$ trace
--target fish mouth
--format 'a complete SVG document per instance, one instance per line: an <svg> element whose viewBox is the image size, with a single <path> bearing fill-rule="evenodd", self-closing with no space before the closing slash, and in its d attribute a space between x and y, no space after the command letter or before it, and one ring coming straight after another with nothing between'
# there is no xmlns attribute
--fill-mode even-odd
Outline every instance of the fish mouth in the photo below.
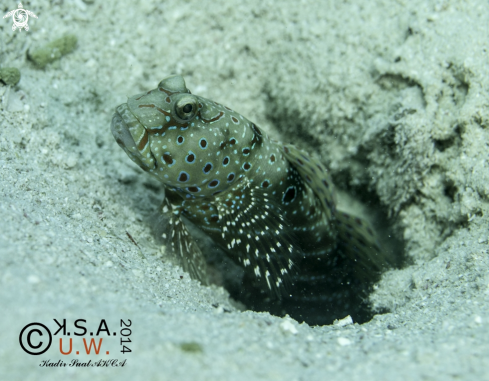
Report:
<svg viewBox="0 0 489 381"><path fill-rule="evenodd" d="M119 146L125 150L127 148L131 148L136 149L136 144L132 136L126 123L120 114L116 110L116 112L113 116L111 124L111 131L115 139Z"/></svg>
<svg viewBox="0 0 489 381"><path fill-rule="evenodd" d="M116 111L112 118L111 127L111 131L117 143L136 164L146 171L153 169L156 162L150 152L150 156L145 158L142 153L137 144L133 134L140 134L146 132L144 127L130 110L127 104L122 104L116 108ZM151 162L150 158L154 159Z"/></svg>

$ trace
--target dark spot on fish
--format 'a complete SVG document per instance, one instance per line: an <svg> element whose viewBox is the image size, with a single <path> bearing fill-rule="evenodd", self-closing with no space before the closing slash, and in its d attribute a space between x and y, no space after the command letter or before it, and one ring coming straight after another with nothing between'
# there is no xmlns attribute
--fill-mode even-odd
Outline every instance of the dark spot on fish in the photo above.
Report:
<svg viewBox="0 0 489 381"><path fill-rule="evenodd" d="M270 160L272 163L275 162L276 159L274 154L273 153L270 157Z"/></svg>
<svg viewBox="0 0 489 381"><path fill-rule="evenodd" d="M239 120L233 116L231 118L234 123L238 124L239 122Z"/></svg>
<svg viewBox="0 0 489 381"><path fill-rule="evenodd" d="M201 148L204 149L207 147L207 140L203 138L199 141L199 143Z"/></svg>
<svg viewBox="0 0 489 381"><path fill-rule="evenodd" d="M229 164L229 157L226 156L223 160L223 165L226 166Z"/></svg>
<svg viewBox="0 0 489 381"><path fill-rule="evenodd" d="M168 103L171 103L171 101L170 97L168 97L164 100Z"/></svg>
<svg viewBox="0 0 489 381"><path fill-rule="evenodd" d="M253 123L252 122L251 127L252 129L257 136L260 137L262 136L262 133L260 129Z"/></svg>
<svg viewBox="0 0 489 381"><path fill-rule="evenodd" d="M214 180L210 182L208 186L212 188L216 187L217 185L218 187L219 182L218 180Z"/></svg>
<svg viewBox="0 0 489 381"><path fill-rule="evenodd" d="M231 138L229 141L231 145L235 145L236 143L236 139L235 138Z"/></svg>
<svg viewBox="0 0 489 381"><path fill-rule="evenodd" d="M288 154L289 153L289 149L285 146L283 146L284 152Z"/></svg>
<svg viewBox="0 0 489 381"><path fill-rule="evenodd" d="M186 160L189 164L190 163L194 162L195 158L195 155L193 153L189 153L186 158Z"/></svg>
<svg viewBox="0 0 489 381"><path fill-rule="evenodd" d="M253 138L250 143L250 145L253 149L255 144L261 141L261 138L262 134L258 127L252 123L251 127L254 132Z"/></svg>
<svg viewBox="0 0 489 381"><path fill-rule="evenodd" d="M362 219L356 218L355 217L355 221L359 226L363 226L363 224L361 220Z"/></svg>
<svg viewBox="0 0 489 381"><path fill-rule="evenodd" d="M228 142L221 142L220 145L220 149L222 150L226 147L227 143Z"/></svg>
<svg viewBox="0 0 489 381"><path fill-rule="evenodd" d="M312 181L309 175L307 175L305 176L307 181L310 182Z"/></svg>
<svg viewBox="0 0 489 381"><path fill-rule="evenodd" d="M263 188L267 188L269 185L270 184L269 181L265 180L266 181L263 181L261 185L262 185Z"/></svg>
<svg viewBox="0 0 489 381"><path fill-rule="evenodd" d="M325 187L329 189L329 184L327 180L323 179L322 181Z"/></svg>
<svg viewBox="0 0 489 381"><path fill-rule="evenodd" d="M178 136L177 138L177 142L180 144L182 144L184 140L183 136Z"/></svg>
<svg viewBox="0 0 489 381"><path fill-rule="evenodd" d="M244 148L242 151L244 155L249 155L250 151L250 149L248 148Z"/></svg>
<svg viewBox="0 0 489 381"><path fill-rule="evenodd" d="M210 220L214 222L217 222L219 220L219 216L214 214L215 215L211 215Z"/></svg>
<svg viewBox="0 0 489 381"><path fill-rule="evenodd" d="M302 167L304 164L298 157L296 160Z"/></svg>
<svg viewBox="0 0 489 381"><path fill-rule="evenodd" d="M296 187L294 186L289 186L291 187L287 188L286 192L284 193L283 200L284 203L288 203L292 202L295 199L296 195Z"/></svg>
<svg viewBox="0 0 489 381"><path fill-rule="evenodd" d="M200 191L200 188L195 186L191 187L188 187L187 190L191 192L196 193Z"/></svg>
<svg viewBox="0 0 489 381"><path fill-rule="evenodd" d="M183 182L184 182L188 181L189 177L187 173L183 172L180 172L180 174L178 179L178 181Z"/></svg>
<svg viewBox="0 0 489 381"><path fill-rule="evenodd" d="M228 182L230 182L234 180L235 176L235 175L234 173L230 173L227 178Z"/></svg>
<svg viewBox="0 0 489 381"><path fill-rule="evenodd" d="M173 163L173 159L170 153L164 153L162 157L166 164L171 164Z"/></svg>
<svg viewBox="0 0 489 381"><path fill-rule="evenodd" d="M243 169L247 171L251 168L251 164L247 162L245 164L244 162Z"/></svg>
<svg viewBox="0 0 489 381"><path fill-rule="evenodd" d="M204 173L206 173L206 174L210 172L212 168L212 164L211 163L207 163L203 169Z"/></svg>

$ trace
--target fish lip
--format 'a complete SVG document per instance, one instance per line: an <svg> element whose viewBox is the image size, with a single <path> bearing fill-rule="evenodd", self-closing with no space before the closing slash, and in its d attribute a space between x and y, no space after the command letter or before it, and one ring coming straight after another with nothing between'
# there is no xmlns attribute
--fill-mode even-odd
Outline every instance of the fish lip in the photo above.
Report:
<svg viewBox="0 0 489 381"><path fill-rule="evenodd" d="M116 141L122 148L126 149L136 147L136 144L132 136L124 119L120 113L117 110L112 117L111 127L111 131Z"/></svg>
<svg viewBox="0 0 489 381"><path fill-rule="evenodd" d="M156 159L152 153L149 154L153 156L153 164L149 165L147 160L142 155L138 148L135 140L130 130L138 125L139 125L146 129L134 115L129 108L128 104L122 104L116 108L115 112L113 115L111 123L111 131L118 145L122 148L132 161L146 171L150 171L156 168L157 163Z"/></svg>

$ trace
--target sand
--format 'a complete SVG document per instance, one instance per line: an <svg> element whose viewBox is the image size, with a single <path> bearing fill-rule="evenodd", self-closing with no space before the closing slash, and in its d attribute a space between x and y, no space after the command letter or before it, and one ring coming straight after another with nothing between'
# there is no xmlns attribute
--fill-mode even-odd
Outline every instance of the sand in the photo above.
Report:
<svg viewBox="0 0 489 381"><path fill-rule="evenodd" d="M489 175L487 150L489 139L489 9L483 1L280 1L149 1L136 5L128 1L39 1L22 3L39 18L29 18L29 31L11 31L12 18L0 22L0 68L17 67L22 77L16 86L0 86L0 378L5 380L166 379L414 380L489 379L489 236L488 227ZM361 203L363 212L377 221L400 265L386 273L369 298L375 315L370 322L313 327L266 313L239 310L220 286L203 287L174 265L170 254L155 240L150 221L163 197L162 187L133 165L109 133L113 110L129 96L155 87L162 78L173 73L182 74L192 92L230 106L283 141L292 141L321 158L341 190ZM102 318L116 337L101 336L110 355L60 355L58 334L47 352L38 356L27 355L18 344L22 328L33 321L45 324L53 333L65 318L72 333L74 320L86 318L89 331L96 330ZM66 34L74 34L78 40L75 50L41 69L26 58L27 54ZM109 359L127 360L123 367L42 367L43 361L74 361ZM130 353L121 354L121 320L131 320ZM2 2L3 15L18 6L15 2ZM74 350L83 350L82 339L72 335ZM62 336L66 351L69 337Z"/></svg>

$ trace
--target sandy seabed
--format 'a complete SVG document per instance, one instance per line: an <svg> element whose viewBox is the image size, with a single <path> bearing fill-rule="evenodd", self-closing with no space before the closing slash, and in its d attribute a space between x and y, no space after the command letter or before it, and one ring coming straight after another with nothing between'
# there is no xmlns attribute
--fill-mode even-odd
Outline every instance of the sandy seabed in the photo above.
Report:
<svg viewBox="0 0 489 381"><path fill-rule="evenodd" d="M489 380L489 267L488 248L489 155L489 9L484 1L255 1L146 1L136 6L130 1L38 1L22 3L39 18L29 18L29 31L11 31L12 19L2 19L0 26L0 68L17 67L22 79L16 86L0 86L0 376L1 380L166 379L388 380L465 379ZM404 266L386 272L370 297L373 310L380 312L368 323L314 327L264 313L236 310L221 286L203 287L176 266L151 233L150 218L162 200L161 187L130 162L109 133L113 110L129 96L155 87L161 79L172 73L182 74L192 92L225 104L241 113L283 141L292 141L314 153L329 167L336 185L360 201L389 227ZM68 321L68 332L76 319L86 319L89 332L96 330L102 318L116 335L103 342L110 355L60 355L58 333L50 349L39 357L26 354L19 345L19 333L28 323L42 322L54 333L58 327L53 319ZM40 69L27 59L27 53L69 33L79 39L75 51ZM40 367L42 361L87 361L128 359L124 367ZM131 320L130 353L120 353L121 321ZM15 2L1 2L3 15L18 6ZM73 350L83 350L82 339L73 335Z"/></svg>

